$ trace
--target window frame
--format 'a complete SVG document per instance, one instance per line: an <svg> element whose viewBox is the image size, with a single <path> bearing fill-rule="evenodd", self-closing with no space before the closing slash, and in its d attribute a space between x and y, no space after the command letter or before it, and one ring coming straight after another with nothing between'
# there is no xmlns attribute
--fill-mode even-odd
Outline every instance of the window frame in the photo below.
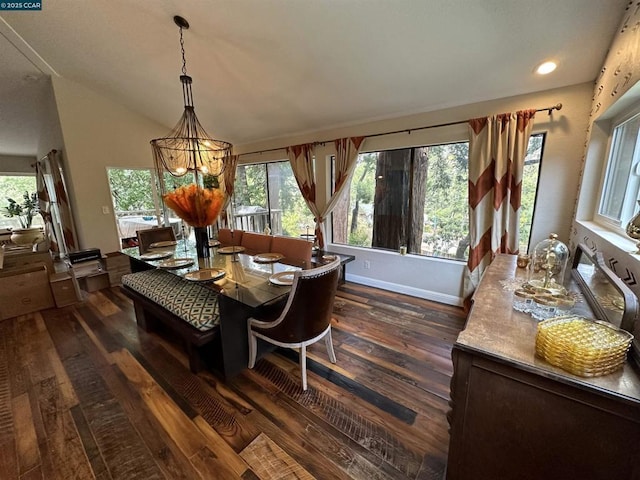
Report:
<svg viewBox="0 0 640 480"><path fill-rule="evenodd" d="M635 175L633 195L628 187L623 202L620 219L614 219L601 213L602 206L604 202L605 189L609 174L609 167L612 160L613 150L616 146L614 140L616 129L640 116L640 102L635 102L607 121L607 142L598 187L597 198L592 216L595 223L610 231L622 236L626 236L626 224L638 210L637 206L633 207L640 198L640 175ZM640 168L640 129L639 127L636 137L632 163L630 173Z"/></svg>
<svg viewBox="0 0 640 480"><path fill-rule="evenodd" d="M411 160L413 163L416 150L422 148L426 148L463 143L469 143L469 140L456 137L451 137L456 139L445 138L441 138L436 141L424 142L414 142L407 145L397 144L388 146L381 148L370 148L360 151L358 155L404 149L411 150ZM531 215L531 219L527 249L531 248L532 233L535 220L537 204L540 197L540 190L539 190L542 174L542 167L548 132L544 130L532 132L530 137L541 136L540 155L537 161L538 167L534 199ZM335 243L334 238L333 211L329 224L331 243L339 247L352 248L359 248L373 251L386 252L390 252L395 250L370 246L353 245L348 243ZM410 254L427 259L434 260L443 260L461 263L467 262L467 258L463 259L444 256L431 255L419 253L412 253ZM330 183L328 189L333 195L333 182L335 174L335 155L330 155L329 177ZM413 185L414 178L412 174L410 181ZM348 191L345 195L349 195Z"/></svg>

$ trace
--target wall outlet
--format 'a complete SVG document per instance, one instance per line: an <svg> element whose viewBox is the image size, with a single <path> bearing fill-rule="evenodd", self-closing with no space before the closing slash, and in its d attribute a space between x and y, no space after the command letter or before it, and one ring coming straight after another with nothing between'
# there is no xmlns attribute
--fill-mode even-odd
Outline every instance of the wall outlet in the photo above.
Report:
<svg viewBox="0 0 640 480"><path fill-rule="evenodd" d="M370 267L371 265L369 260L365 260L364 263L364 269L370 269Z"/></svg>
<svg viewBox="0 0 640 480"><path fill-rule="evenodd" d="M109 214L110 210L108 206L102 206L102 213L106 215L107 214Z"/></svg>

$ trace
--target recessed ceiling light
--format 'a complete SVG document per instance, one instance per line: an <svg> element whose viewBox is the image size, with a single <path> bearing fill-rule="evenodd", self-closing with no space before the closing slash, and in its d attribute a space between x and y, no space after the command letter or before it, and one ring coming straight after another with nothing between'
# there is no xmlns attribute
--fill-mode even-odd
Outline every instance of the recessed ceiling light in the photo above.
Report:
<svg viewBox="0 0 640 480"><path fill-rule="evenodd" d="M557 65L555 62L551 61L547 61L539 65L536 69L536 73L543 75L548 74L552 72L556 69Z"/></svg>

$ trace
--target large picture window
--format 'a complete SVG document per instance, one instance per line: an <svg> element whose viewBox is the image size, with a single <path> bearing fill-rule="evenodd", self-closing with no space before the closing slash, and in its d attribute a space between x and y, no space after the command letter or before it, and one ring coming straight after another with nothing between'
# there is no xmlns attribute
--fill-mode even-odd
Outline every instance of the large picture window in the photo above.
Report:
<svg viewBox="0 0 640 480"><path fill-rule="evenodd" d="M469 243L468 196L468 141L429 146L365 153L360 153L348 194L335 209L333 215L333 243L397 251L402 246L406 246L408 252L413 254L463 260L467 260ZM520 234L520 251L527 251L535 201L544 135L531 135L524 170Z"/></svg>
<svg viewBox="0 0 640 480"><path fill-rule="evenodd" d="M235 228L255 232L264 232L267 227L275 235L297 236L309 234L313 234L315 222L301 194L289 162L285 161L264 163L237 165L232 212Z"/></svg>

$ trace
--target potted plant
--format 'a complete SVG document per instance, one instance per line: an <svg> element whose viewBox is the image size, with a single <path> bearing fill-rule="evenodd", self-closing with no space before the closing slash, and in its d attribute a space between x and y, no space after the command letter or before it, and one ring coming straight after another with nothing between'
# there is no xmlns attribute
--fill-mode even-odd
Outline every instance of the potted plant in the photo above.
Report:
<svg viewBox="0 0 640 480"><path fill-rule="evenodd" d="M39 214L39 206L37 192L30 193L25 190L21 204L12 198L7 198L8 204L3 210L3 214L8 217L17 217L22 228L12 229L11 242L18 244L32 244L42 239L42 233L40 227L32 227L32 223L35 216Z"/></svg>

